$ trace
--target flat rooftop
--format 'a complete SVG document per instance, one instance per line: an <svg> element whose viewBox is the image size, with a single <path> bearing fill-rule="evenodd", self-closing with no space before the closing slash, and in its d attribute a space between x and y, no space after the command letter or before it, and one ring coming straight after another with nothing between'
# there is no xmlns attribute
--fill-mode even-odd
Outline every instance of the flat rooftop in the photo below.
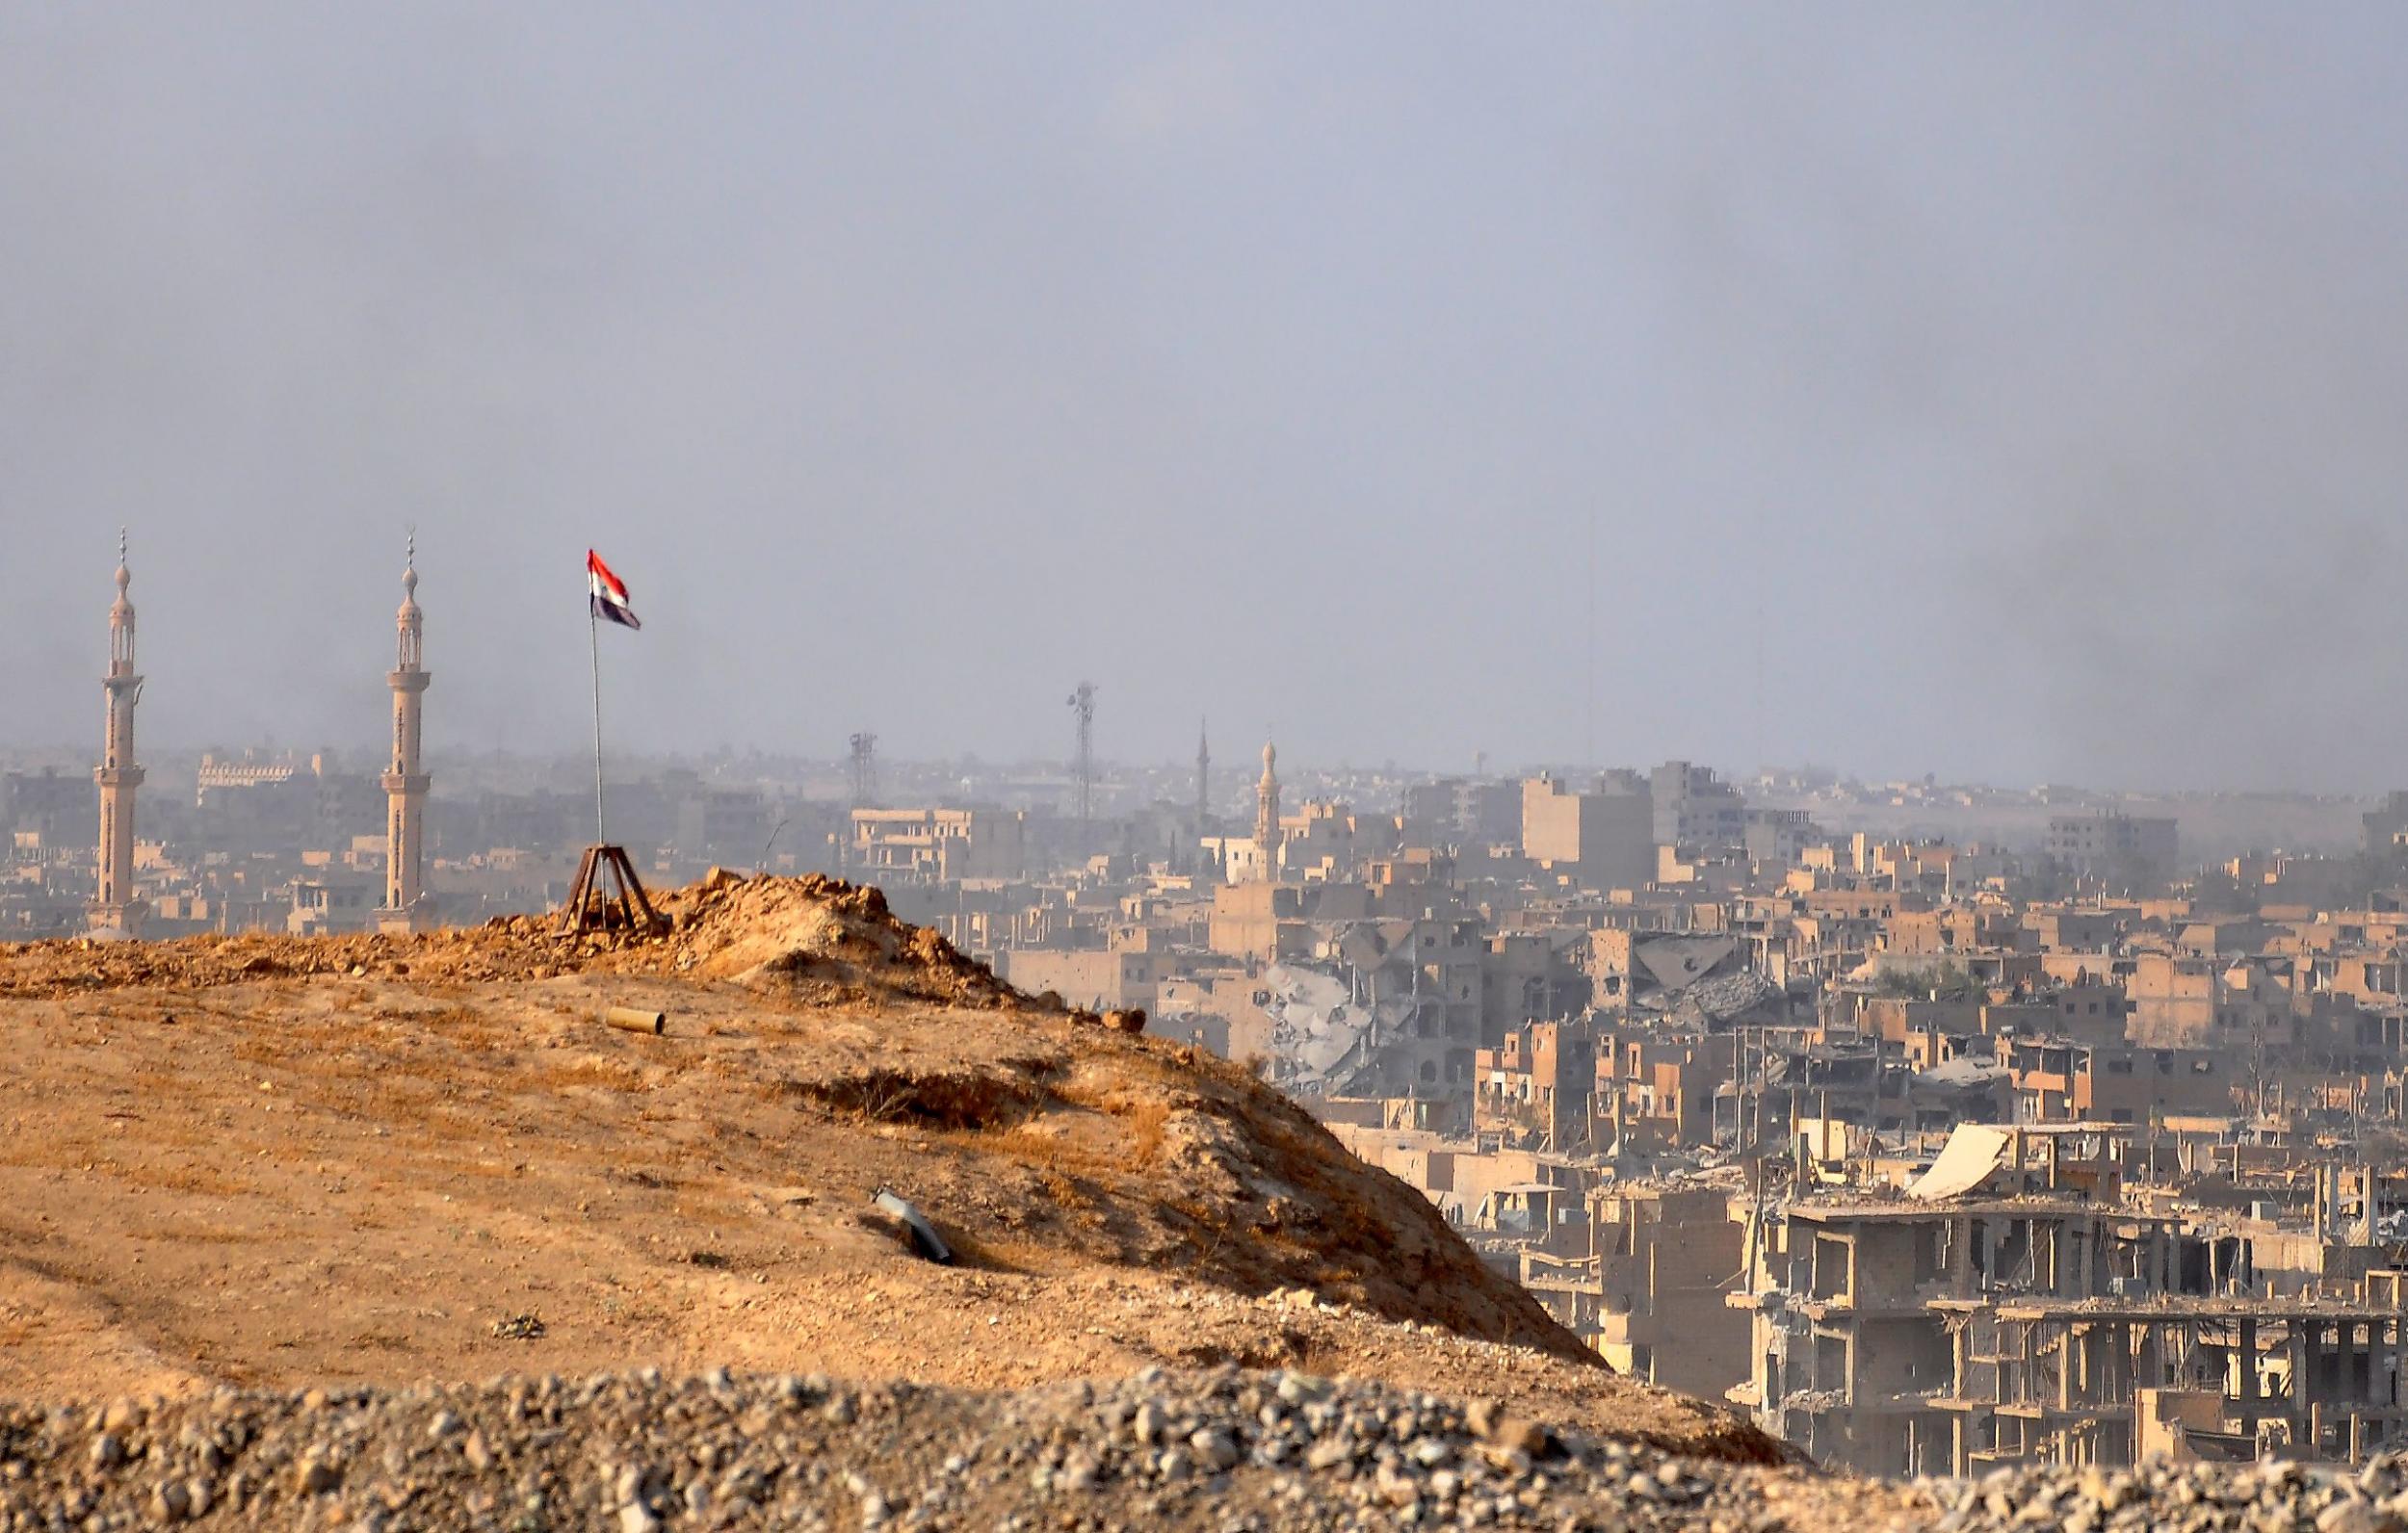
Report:
<svg viewBox="0 0 2408 1533"><path fill-rule="evenodd" d="M2391 1306L2351 1301L2171 1296L2141 1300L2096 1299L2079 1300L2024 1299L1941 1299L1932 1301L1932 1308L1969 1311L1987 1310L1996 1319L2015 1321L2092 1320L2139 1323L2183 1320L2271 1320L2305 1319L2363 1321L2397 1320L2408 1325L2408 1313Z"/></svg>
<svg viewBox="0 0 2408 1533"><path fill-rule="evenodd" d="M1988 1215L2093 1217L2142 1225L2171 1225L2183 1222L2179 1216L2147 1213L2084 1199L2028 1197L1964 1201L1850 1201L1795 1203L1787 1209L1788 1217L1811 1221L1913 1222L1969 1215Z"/></svg>

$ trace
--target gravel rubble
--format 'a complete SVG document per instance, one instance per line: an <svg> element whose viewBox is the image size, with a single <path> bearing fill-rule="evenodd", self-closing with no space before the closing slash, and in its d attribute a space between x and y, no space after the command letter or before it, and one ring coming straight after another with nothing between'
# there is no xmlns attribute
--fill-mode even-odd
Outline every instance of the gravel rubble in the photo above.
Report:
<svg viewBox="0 0 2408 1533"><path fill-rule="evenodd" d="M0 1530L158 1528L179 1524L401 1533L413 1529L603 1529L625 1533L720 1528L1064 1530L1501 1529L1686 1529L1711 1533L1930 1528L1947 1533L2408 1533L2408 1454L2380 1455L2361 1469L2304 1464L2002 1469L1977 1480L1886 1484L1697 1458L1561 1432L1484 1400L1457 1402L1363 1381L1222 1368L993 1393L899 1383L861 1387L814 1376L507 1377L481 1385L119 1400L83 1409L0 1404Z"/></svg>
<svg viewBox="0 0 2408 1533"><path fill-rule="evenodd" d="M1930 1509L1927 1525L1944 1533L1990 1533L1994 1530L2063 1529L2067 1533L2131 1533L2162 1529L2177 1533L2397 1533L2408 1530L2408 1453L2377 1454L2361 1468L2320 1463L2273 1462L2229 1466L2154 1462L2127 1468L2063 1468L2000 1469L1974 1481L1918 1481L1911 1491Z"/></svg>
<svg viewBox="0 0 2408 1533"><path fill-rule="evenodd" d="M1377 1384L1227 1368L991 1393L894 1383L860 1388L815 1377L509 1377L482 1385L283 1394L236 1391L76 1409L0 1405L0 1529L109 1529L200 1523L400 1533L408 1529L1152 1529L1690 1528L1754 1533L1793 1525L1767 1512L1762 1482L1819 1480L1806 1470L1765 1470L1562 1434L1485 1401L1458 1403Z"/></svg>

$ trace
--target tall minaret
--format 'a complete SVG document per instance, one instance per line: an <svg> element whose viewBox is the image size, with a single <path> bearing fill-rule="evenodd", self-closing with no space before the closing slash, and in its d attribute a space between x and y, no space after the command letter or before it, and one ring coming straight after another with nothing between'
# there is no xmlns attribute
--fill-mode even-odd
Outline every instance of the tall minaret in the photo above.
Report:
<svg viewBox="0 0 2408 1533"><path fill-rule="evenodd" d="M414 538L412 534L403 582L405 598L397 613L397 665L386 678L393 696L393 742L390 766L380 781L388 797L387 884L385 904L376 917L379 929L400 931L422 929L431 922L432 905L423 889L423 811L431 777L421 768L421 699L432 679L422 664L422 612L415 599Z"/></svg>
<svg viewBox="0 0 2408 1533"><path fill-rule="evenodd" d="M134 718L144 680L135 670L136 645L135 609L130 601L125 534L120 531L120 562L114 575L118 594L111 611L111 662L104 685L108 707L103 761L94 772L100 799L97 890L91 922L96 934L138 936L145 909L133 896L137 791L145 774L136 763Z"/></svg>
<svg viewBox="0 0 2408 1533"><path fill-rule="evenodd" d="M1275 748L1268 739L1262 754L1263 771L1258 785L1255 839L1264 860L1265 878L1269 881L1278 881L1278 855L1280 838L1280 789L1275 773Z"/></svg>
<svg viewBox="0 0 2408 1533"><path fill-rule="evenodd" d="M1209 778L1210 757L1207 729L1204 721L1200 720L1196 766L1195 835L1199 844L1207 832L1210 820L1209 806Z"/></svg>

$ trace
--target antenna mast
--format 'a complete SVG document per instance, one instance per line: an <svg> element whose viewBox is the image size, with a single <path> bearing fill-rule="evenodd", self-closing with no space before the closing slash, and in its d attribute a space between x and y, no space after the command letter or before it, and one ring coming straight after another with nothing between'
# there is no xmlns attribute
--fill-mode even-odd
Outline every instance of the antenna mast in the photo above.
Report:
<svg viewBox="0 0 2408 1533"><path fill-rule="evenodd" d="M849 740L851 784L851 808L858 809L874 807L877 794L877 771L875 754L877 736L867 730L851 734Z"/></svg>

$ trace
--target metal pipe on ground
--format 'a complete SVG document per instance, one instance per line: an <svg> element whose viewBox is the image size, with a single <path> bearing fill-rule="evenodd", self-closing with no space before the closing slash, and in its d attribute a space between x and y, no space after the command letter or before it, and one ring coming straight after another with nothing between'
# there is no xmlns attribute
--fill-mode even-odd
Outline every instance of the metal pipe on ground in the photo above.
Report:
<svg viewBox="0 0 2408 1533"><path fill-rule="evenodd" d="M909 1234L914 1249L928 1260L942 1264L952 1264L954 1253L923 1212L914 1205L882 1186L875 1191L874 1203L879 1208L903 1222Z"/></svg>
<svg viewBox="0 0 2408 1533"><path fill-rule="evenodd" d="M662 1011L614 1006L606 1010L604 1019L611 1027L620 1030L656 1035L664 1034L666 1026L666 1013Z"/></svg>

